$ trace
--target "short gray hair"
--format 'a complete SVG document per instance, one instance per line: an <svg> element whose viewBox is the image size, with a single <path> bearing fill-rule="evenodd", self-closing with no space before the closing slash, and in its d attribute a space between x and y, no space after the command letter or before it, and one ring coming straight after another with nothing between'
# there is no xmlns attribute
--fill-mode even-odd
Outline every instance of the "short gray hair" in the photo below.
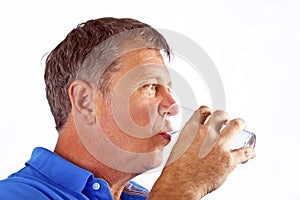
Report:
<svg viewBox="0 0 300 200"><path fill-rule="evenodd" d="M57 130L60 131L66 122L71 110L71 105L68 93L69 86L75 79L80 79L90 83L96 83L98 88L100 88L104 96L108 96L109 81L112 74L122 66L118 61L122 55L135 50L149 48L163 50L170 56L170 49L164 37L156 30L150 26L134 19L124 18L119 19L115 18L99 18L101 19L90 20L84 23L80 24L68 34L66 38L49 54L46 60L46 66L44 78L46 86L46 94L50 108L55 120Z"/></svg>

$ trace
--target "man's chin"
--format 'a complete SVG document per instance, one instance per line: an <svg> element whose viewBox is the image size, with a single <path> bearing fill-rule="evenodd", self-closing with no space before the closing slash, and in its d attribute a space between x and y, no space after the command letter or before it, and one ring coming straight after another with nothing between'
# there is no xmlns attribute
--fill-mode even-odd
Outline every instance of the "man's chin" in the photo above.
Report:
<svg viewBox="0 0 300 200"><path fill-rule="evenodd" d="M158 167L162 164L163 158L163 148L161 148L151 153L151 156L147 156L147 159L145 156L145 159L143 163L144 163L144 169L143 173Z"/></svg>

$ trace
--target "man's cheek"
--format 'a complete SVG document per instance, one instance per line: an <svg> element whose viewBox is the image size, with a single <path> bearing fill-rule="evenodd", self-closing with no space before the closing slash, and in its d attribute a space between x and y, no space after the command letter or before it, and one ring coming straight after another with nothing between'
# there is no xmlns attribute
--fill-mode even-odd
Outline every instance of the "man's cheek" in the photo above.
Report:
<svg viewBox="0 0 300 200"><path fill-rule="evenodd" d="M130 104L129 111L132 122L139 126L143 127L148 126L151 122L150 114L152 114L149 111L150 108L146 106L140 106L136 104L139 102L135 102Z"/></svg>

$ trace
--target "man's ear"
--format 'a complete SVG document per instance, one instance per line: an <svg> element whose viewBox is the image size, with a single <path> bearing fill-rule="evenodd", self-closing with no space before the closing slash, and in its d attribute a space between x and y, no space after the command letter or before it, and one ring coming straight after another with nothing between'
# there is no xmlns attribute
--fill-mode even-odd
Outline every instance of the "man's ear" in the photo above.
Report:
<svg viewBox="0 0 300 200"><path fill-rule="evenodd" d="M93 88L92 89L91 85L84 81L80 80L76 80L71 83L71 84L69 88L69 96L71 103L72 107L72 111L75 111L78 116L86 123L91 124L95 123L96 119L95 112Z"/></svg>

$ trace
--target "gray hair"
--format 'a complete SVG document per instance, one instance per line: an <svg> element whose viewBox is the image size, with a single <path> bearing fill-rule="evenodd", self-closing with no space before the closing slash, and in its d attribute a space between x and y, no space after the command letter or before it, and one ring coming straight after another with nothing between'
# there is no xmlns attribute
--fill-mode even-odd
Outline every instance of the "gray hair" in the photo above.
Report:
<svg viewBox="0 0 300 200"><path fill-rule="evenodd" d="M125 54L135 50L149 48L163 50L170 56L170 49L165 39L157 30L146 24L133 19L101 18L94 20L90 20L77 26L77 28L72 30L67 36L48 56L46 60L46 67L44 76L46 87L46 94L50 108L55 120L57 130L60 131L66 122L71 110L71 105L68 94L68 90L71 83L76 79L80 79L90 83L96 84L104 96L107 97L109 93L109 88L110 79L113 73L121 68L122 64L118 60Z"/></svg>

